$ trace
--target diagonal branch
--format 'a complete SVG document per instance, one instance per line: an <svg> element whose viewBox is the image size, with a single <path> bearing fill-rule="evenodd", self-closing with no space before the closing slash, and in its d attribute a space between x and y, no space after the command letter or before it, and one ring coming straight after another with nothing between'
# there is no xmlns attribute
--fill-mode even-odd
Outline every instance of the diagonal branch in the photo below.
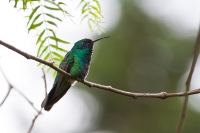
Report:
<svg viewBox="0 0 200 133"><path fill-rule="evenodd" d="M187 79L186 84L186 91L189 91L190 89L190 85L192 77L196 64L198 57L200 46L200 26L199 28L198 34L197 38L195 46L194 45L193 56L192 65ZM181 133L183 126L186 115L187 110L188 102L189 97L187 95L184 100L184 103L182 109L181 117L179 121L178 130L177 128L177 133Z"/></svg>
<svg viewBox="0 0 200 133"><path fill-rule="evenodd" d="M200 89L197 89L190 91L183 92L173 93L159 92L161 93L135 93L121 90L114 88L110 86L101 85L99 84L90 82L85 80L83 81L80 79L76 79L77 81L82 83L89 87L93 87L112 92L122 95L134 98L135 99L139 97L157 98L164 99L171 97L175 97L186 96L195 94L199 94L200 93ZM0 44L18 53L28 59L31 59L44 64L63 74L65 76L69 78L75 79L70 75L70 74L59 68L53 65L53 63L51 62L46 61L31 55L24 52L4 42L0 40Z"/></svg>
<svg viewBox="0 0 200 133"><path fill-rule="evenodd" d="M6 95L0 105L1 106L2 106L8 97L10 93L13 88L13 87L8 80L3 71L0 65L0 70L5 79L9 86L9 89Z"/></svg>
<svg viewBox="0 0 200 133"><path fill-rule="evenodd" d="M32 121L32 123L28 131L28 133L31 133L32 130L36 120L39 116L40 115L42 114L42 108L41 108L37 115L36 115Z"/></svg>
<svg viewBox="0 0 200 133"><path fill-rule="evenodd" d="M33 102L32 102L19 90L15 88L13 89L18 92L23 98L24 96L24 100L25 98L26 100L33 108L36 112L39 112L39 110L36 110L38 109L34 106Z"/></svg>
<svg viewBox="0 0 200 133"><path fill-rule="evenodd" d="M9 85L9 89L6 95L3 100L0 104L0 106L2 106L8 97L12 89L12 86Z"/></svg>
<svg viewBox="0 0 200 133"><path fill-rule="evenodd" d="M31 133L32 130L36 120L39 116L40 115L42 114L42 107L39 112L38 110L38 113L32 121L32 123L28 131L28 133ZM43 76L42 77L44 81L45 93L45 98L47 95L47 85L46 76L44 71L42 68Z"/></svg>

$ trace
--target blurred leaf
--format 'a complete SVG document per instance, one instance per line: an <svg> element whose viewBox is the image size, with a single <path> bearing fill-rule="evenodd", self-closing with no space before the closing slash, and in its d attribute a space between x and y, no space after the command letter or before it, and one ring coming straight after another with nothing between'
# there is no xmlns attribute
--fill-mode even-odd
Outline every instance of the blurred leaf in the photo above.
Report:
<svg viewBox="0 0 200 133"><path fill-rule="evenodd" d="M68 44L69 44L69 42L62 40L53 36L50 36L51 39L61 43Z"/></svg>
<svg viewBox="0 0 200 133"><path fill-rule="evenodd" d="M55 45L51 44L49 45L54 48L55 48L55 49L60 51L63 52L67 53L68 51Z"/></svg>
<svg viewBox="0 0 200 133"><path fill-rule="evenodd" d="M91 15L98 19L100 18L97 16L98 15L92 12L90 12Z"/></svg>
<svg viewBox="0 0 200 133"><path fill-rule="evenodd" d="M57 27L57 26L54 22L50 21L45 21L48 23Z"/></svg>
<svg viewBox="0 0 200 133"><path fill-rule="evenodd" d="M54 71L53 76L51 77L55 77L57 72L58 71Z"/></svg>
<svg viewBox="0 0 200 133"><path fill-rule="evenodd" d="M43 63L38 63L38 65L37 66L43 65L41 64Z"/></svg>
<svg viewBox="0 0 200 133"><path fill-rule="evenodd" d="M93 10L94 9L97 13L101 14L100 13L99 9L94 6L91 6Z"/></svg>
<svg viewBox="0 0 200 133"><path fill-rule="evenodd" d="M58 20L62 22L63 21L59 18L52 15L48 13L46 13L46 15L54 19Z"/></svg>
<svg viewBox="0 0 200 133"><path fill-rule="evenodd" d="M39 56L40 58L43 54L43 53L47 51L48 46L46 46L43 50Z"/></svg>
<svg viewBox="0 0 200 133"><path fill-rule="evenodd" d="M51 67L50 67L45 71L48 72L51 70Z"/></svg>
<svg viewBox="0 0 200 133"><path fill-rule="evenodd" d="M100 10L101 10L101 8L100 4L98 0L93 0L97 5Z"/></svg>
<svg viewBox="0 0 200 133"><path fill-rule="evenodd" d="M91 31L93 31L92 25L91 25L90 21L88 21L88 25Z"/></svg>
<svg viewBox="0 0 200 133"><path fill-rule="evenodd" d="M89 3L85 3L83 7L82 8L82 14L86 13L84 12L86 11L90 8L87 8L88 4Z"/></svg>
<svg viewBox="0 0 200 133"><path fill-rule="evenodd" d="M40 6L37 6L37 7L33 9L33 10L29 16L29 20L27 24L28 25L31 20L33 16Z"/></svg>
<svg viewBox="0 0 200 133"><path fill-rule="evenodd" d="M77 7L76 8L80 7L80 6L84 1L85 0L81 0L81 1Z"/></svg>
<svg viewBox="0 0 200 133"><path fill-rule="evenodd" d="M52 32L53 36L53 37L57 37L56 36L55 32L51 29L47 29ZM56 42L56 46L58 46L58 41L57 40L53 40Z"/></svg>
<svg viewBox="0 0 200 133"><path fill-rule="evenodd" d="M55 52L52 52L54 55L58 57L62 60L63 60L63 56Z"/></svg>
<svg viewBox="0 0 200 133"><path fill-rule="evenodd" d="M43 35L45 31L45 28L40 34L36 43L37 44L40 42Z"/></svg>
<svg viewBox="0 0 200 133"><path fill-rule="evenodd" d="M30 31L31 27L32 26L33 26L32 29L37 28L35 27L34 26L35 21L39 18L41 14L38 14L34 19L29 29ZM37 24L36 26L38 27ZM40 26L40 25L39 24L39 26Z"/></svg>
<svg viewBox="0 0 200 133"><path fill-rule="evenodd" d="M62 2L58 2L58 5L65 5L66 7L66 4Z"/></svg>
<svg viewBox="0 0 200 133"><path fill-rule="evenodd" d="M19 0L15 0L15 4L14 6L16 9L17 5L17 4Z"/></svg>
<svg viewBox="0 0 200 133"><path fill-rule="evenodd" d="M29 31L38 27L41 25L42 25L43 22L39 22L41 23L33 24L32 24L28 30Z"/></svg>
<svg viewBox="0 0 200 133"><path fill-rule="evenodd" d="M40 44L40 45L37 52L37 57L41 57L39 55L40 51L43 46L44 43L48 37L46 37Z"/></svg>
<svg viewBox="0 0 200 133"><path fill-rule="evenodd" d="M50 55L50 53L48 53L44 58L44 60L47 60Z"/></svg>
<svg viewBox="0 0 200 133"><path fill-rule="evenodd" d="M88 14L84 15L84 17L82 17L81 22L87 17L88 17Z"/></svg>
<svg viewBox="0 0 200 133"><path fill-rule="evenodd" d="M59 62L63 61L59 58L53 58L51 59Z"/></svg>
<svg viewBox="0 0 200 133"><path fill-rule="evenodd" d="M57 6L57 5L54 1L56 0L44 0L47 2L53 5Z"/></svg>
<svg viewBox="0 0 200 133"><path fill-rule="evenodd" d="M57 11L62 9L58 8L57 8L46 6L47 5L43 6L47 9L56 11L57 9Z"/></svg>

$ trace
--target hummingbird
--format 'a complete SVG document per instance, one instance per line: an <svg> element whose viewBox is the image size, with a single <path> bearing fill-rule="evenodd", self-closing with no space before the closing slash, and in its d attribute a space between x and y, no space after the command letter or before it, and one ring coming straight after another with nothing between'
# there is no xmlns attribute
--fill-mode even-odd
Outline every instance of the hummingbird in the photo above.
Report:
<svg viewBox="0 0 200 133"><path fill-rule="evenodd" d="M77 78L78 78L84 81L88 73L89 68L90 66L91 58L93 51L94 43L102 39L107 38L110 36L106 36L101 38L100 38L93 41L90 39L83 39L76 42L70 51L66 54L64 58L61 62L59 66L59 68L60 68L66 72L70 73L72 77ZM73 79L66 78L65 76L58 72L55 78L53 86L51 90L42 102L41 107L45 109L43 110L50 111L54 104L58 102L66 93L69 89L75 82L75 80Z"/></svg>

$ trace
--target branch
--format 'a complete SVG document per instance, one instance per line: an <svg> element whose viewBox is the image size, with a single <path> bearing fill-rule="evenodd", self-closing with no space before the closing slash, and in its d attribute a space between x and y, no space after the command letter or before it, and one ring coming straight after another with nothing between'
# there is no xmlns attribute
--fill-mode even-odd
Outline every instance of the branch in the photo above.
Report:
<svg viewBox="0 0 200 133"><path fill-rule="evenodd" d="M80 79L76 79L77 81L82 83L89 87L93 87L98 88L104 90L110 91L118 94L123 95L134 98L135 99L139 97L157 98L164 99L171 97L175 97L186 96L195 94L199 94L200 93L200 89L196 89L191 91L182 92L174 93L168 93L164 92L156 93L135 93L121 90L114 88L110 86L101 85L99 84L90 82L85 80L83 81ZM51 62L46 61L31 55L24 52L4 42L0 40L0 44L18 53L28 59L31 59L44 64L63 74L65 76L69 78L75 79L70 74L59 68L53 65L53 63Z"/></svg>
<svg viewBox="0 0 200 133"><path fill-rule="evenodd" d="M32 121L32 123L28 131L28 133L32 133L31 132L36 120L39 116L40 115L42 114L42 107L39 112L38 110L38 113ZM43 76L42 77L44 81L45 93L45 98L47 95L47 87L46 76L44 71L42 68Z"/></svg>
<svg viewBox="0 0 200 133"><path fill-rule="evenodd" d="M45 69L42 69L43 75L42 77L44 81L45 93L45 98L47 95L47 87L46 76L44 70Z"/></svg>
<svg viewBox="0 0 200 133"><path fill-rule="evenodd" d="M32 102L19 90L15 88L13 89L18 92L23 98L24 96L24 100L25 98L26 100L33 108L36 112L39 112L39 110L36 110L38 109L34 106L33 102Z"/></svg>
<svg viewBox="0 0 200 133"><path fill-rule="evenodd" d="M12 89L12 87L13 86L9 85L9 89L5 97L1 103L0 106L2 106L8 97Z"/></svg>
<svg viewBox="0 0 200 133"><path fill-rule="evenodd" d="M37 115L35 117L32 121L32 123L28 131L28 133L31 133L32 130L36 120L39 116L40 115L42 114L42 108L41 108Z"/></svg>
<svg viewBox="0 0 200 133"><path fill-rule="evenodd" d="M9 89L5 97L1 103L0 106L2 106L8 97L10 93L13 88L13 87L9 82L2 69L0 65L0 70L2 74L7 82L9 86Z"/></svg>
<svg viewBox="0 0 200 133"><path fill-rule="evenodd" d="M193 56L192 65L187 79L186 84L186 91L189 91L190 87L190 85L192 77L196 64L198 57L200 46L200 26L199 29L197 38L194 48L193 52ZM182 109L181 117L179 121L178 130L177 128L177 133L181 133L183 126L186 115L187 110L188 102L189 97L187 95L184 100L184 103Z"/></svg>
<svg viewBox="0 0 200 133"><path fill-rule="evenodd" d="M0 72L1 70L2 74L9 85L9 89L4 99L0 105L1 106L5 101L9 95L11 90L12 89L18 92L21 96L25 98L26 100L33 108L35 110L38 112L39 112L35 107L33 104L33 102L32 102L19 90L13 87L13 86L9 81L7 78L7 77L2 70L0 66Z"/></svg>
<svg viewBox="0 0 200 133"><path fill-rule="evenodd" d="M67 73L61 69L60 69L53 65L53 62L49 62L36 57L26 53L27 52L24 52L6 43L0 40L0 44L8 48L9 49L13 50L14 51L28 59L31 59L44 64L48 66L61 73L63 73L66 75L64 76L71 77L71 75Z"/></svg>

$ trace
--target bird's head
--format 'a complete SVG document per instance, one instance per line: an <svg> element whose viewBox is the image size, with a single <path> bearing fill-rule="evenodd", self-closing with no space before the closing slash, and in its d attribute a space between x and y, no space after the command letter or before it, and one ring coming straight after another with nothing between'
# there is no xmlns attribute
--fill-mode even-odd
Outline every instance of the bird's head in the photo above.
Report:
<svg viewBox="0 0 200 133"><path fill-rule="evenodd" d="M101 38L100 38L93 41L90 39L85 39L79 40L79 41L75 43L74 47L72 49L76 50L74 49L78 50L76 49L83 50L81 49L91 48L92 50L94 42L96 42L102 39L110 37L111 36L106 36Z"/></svg>

